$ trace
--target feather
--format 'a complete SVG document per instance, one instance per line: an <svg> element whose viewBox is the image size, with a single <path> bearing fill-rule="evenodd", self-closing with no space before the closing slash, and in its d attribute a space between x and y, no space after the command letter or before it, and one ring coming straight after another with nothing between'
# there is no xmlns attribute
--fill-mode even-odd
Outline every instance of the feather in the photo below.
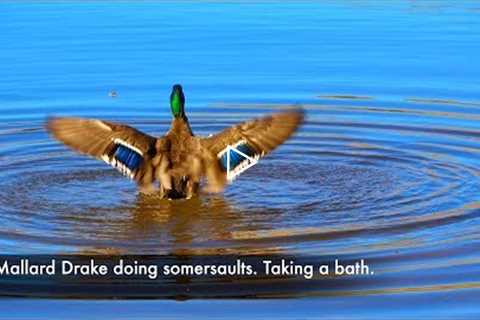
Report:
<svg viewBox="0 0 480 320"><path fill-rule="evenodd" d="M140 179L145 176L144 160L155 148L157 141L155 138L145 134L131 127L125 125L94 119L72 118L50 118L47 123L47 130L56 138L77 151L100 159L111 165L124 175L140 182Z"/></svg>
<svg viewBox="0 0 480 320"><path fill-rule="evenodd" d="M273 150L291 136L302 122L304 117L303 110L299 109L294 109L273 114L269 116L248 121L226 129L218 134L201 139L201 143L203 147L217 156L219 164L218 168L227 176L227 180L231 181L240 174L249 168L261 158ZM235 151L236 148L240 153Z"/></svg>
<svg viewBox="0 0 480 320"><path fill-rule="evenodd" d="M231 181L244 171L255 164L259 159L261 154L257 152L251 147L243 140L241 140L232 146L228 146L218 154L219 162L222 168L227 174L227 179Z"/></svg>

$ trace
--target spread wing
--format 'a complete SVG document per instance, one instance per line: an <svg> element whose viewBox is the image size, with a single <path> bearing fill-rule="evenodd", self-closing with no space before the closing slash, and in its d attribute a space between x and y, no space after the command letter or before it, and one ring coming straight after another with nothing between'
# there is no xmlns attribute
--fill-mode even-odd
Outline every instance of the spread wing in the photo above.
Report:
<svg viewBox="0 0 480 320"><path fill-rule="evenodd" d="M229 128L213 136L201 139L201 145L212 153L217 163L209 165L222 171L224 176L227 172L227 167L230 171L229 180L233 179L247 168L249 163L250 159L258 159L269 153L292 135L303 121L304 114L302 109L293 109L242 123ZM210 174L211 178L219 175ZM236 148L232 151L228 146Z"/></svg>
<svg viewBox="0 0 480 320"><path fill-rule="evenodd" d="M93 119L73 118L51 118L47 121L46 128L54 137L75 150L81 153L89 155L102 160L111 165L123 174L138 181L145 176L145 164L146 160L151 159L156 152L155 147L157 139L133 128L128 126L116 123Z"/></svg>

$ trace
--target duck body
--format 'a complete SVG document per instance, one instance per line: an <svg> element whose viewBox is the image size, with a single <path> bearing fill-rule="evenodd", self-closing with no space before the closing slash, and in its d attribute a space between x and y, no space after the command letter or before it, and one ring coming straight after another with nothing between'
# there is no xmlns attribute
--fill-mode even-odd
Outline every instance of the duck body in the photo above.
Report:
<svg viewBox="0 0 480 320"><path fill-rule="evenodd" d="M226 184L241 173L251 159L259 159L285 141L298 127L303 120L303 111L298 109L281 112L265 117L245 122L229 128L213 136L201 137L194 135L184 111L184 102L183 89L178 85L174 85L170 99L173 117L169 131L163 137L153 137L136 129L122 124L94 119L74 118L50 118L46 125L47 130L57 139L78 152L89 155L106 162L131 179L136 181L141 192L146 193L154 192L166 199L190 198L199 192L201 179L206 178L207 183L204 189L208 192L221 192ZM229 146L234 147L242 153L232 152Z"/></svg>
<svg viewBox="0 0 480 320"><path fill-rule="evenodd" d="M160 185L162 193L165 193L165 196L172 199L179 198L189 198L198 192L200 179L200 173L194 175L193 168L197 158L200 159L199 152L201 148L199 139L192 134L187 118L175 118L172 122L170 131L165 135L161 143L169 148L166 150L169 172L168 177ZM201 170L197 167L197 171Z"/></svg>

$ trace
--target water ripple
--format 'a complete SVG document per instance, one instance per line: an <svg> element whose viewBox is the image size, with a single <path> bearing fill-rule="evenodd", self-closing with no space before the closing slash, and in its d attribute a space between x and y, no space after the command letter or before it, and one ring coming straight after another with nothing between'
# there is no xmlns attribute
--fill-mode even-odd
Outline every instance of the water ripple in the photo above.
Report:
<svg viewBox="0 0 480 320"><path fill-rule="evenodd" d="M416 113L418 101L410 109L405 107L398 112L385 112L385 106L377 110L367 107L362 117L358 117L360 106L330 105L306 105L308 120L295 137L243 175L221 195L202 195L187 201L168 201L137 194L134 184L99 162L74 154L48 137L43 128L43 119L26 122L10 122L0 130L0 236L4 251L12 253L54 253L109 252L138 254L167 253L212 254L238 254L297 253L313 255L351 255L370 258L390 282L396 274L413 270L440 269L449 266L477 263L467 259L458 246L480 239L475 231L480 216L478 171L475 164L478 159L480 128L443 125L450 112L432 112ZM211 112L194 111L190 117L195 132L206 135L258 114L258 110L273 111L278 108L267 105L246 106L234 105ZM417 287L382 286L363 289L362 294L426 291L478 285L458 282L431 285L420 279ZM127 115L120 115L112 120L124 121L152 134L162 134L169 126L169 119L161 115L158 120L137 118ZM440 263L424 252L434 252L440 244L453 247L451 259ZM403 121L405 116L428 118L428 126ZM398 263L399 259L412 262L407 265ZM97 114L101 118L113 118L107 114ZM394 253L404 252L400 259Z"/></svg>

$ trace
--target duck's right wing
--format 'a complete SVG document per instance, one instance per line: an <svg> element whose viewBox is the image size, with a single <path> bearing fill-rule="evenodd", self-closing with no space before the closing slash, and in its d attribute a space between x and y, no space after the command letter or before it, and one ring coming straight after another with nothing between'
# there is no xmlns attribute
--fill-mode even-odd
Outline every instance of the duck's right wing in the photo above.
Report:
<svg viewBox="0 0 480 320"><path fill-rule="evenodd" d="M265 117L259 118L238 124L227 129L213 136L201 139L201 143L203 148L207 149L214 161L210 161L210 165L211 173L206 175L212 180L217 180L216 184L221 188L225 178L232 179L244 171L247 165L249 160L246 156L256 160L264 156L281 144L293 134L304 119L304 113L302 109L298 108L276 113ZM226 175L230 169L230 175ZM231 150L232 146L235 150Z"/></svg>

